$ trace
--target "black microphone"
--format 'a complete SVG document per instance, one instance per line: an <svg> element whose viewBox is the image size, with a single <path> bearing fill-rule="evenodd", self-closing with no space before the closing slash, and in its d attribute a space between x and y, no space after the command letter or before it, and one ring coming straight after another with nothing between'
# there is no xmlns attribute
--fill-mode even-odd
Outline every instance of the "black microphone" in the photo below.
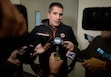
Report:
<svg viewBox="0 0 111 77"><path fill-rule="evenodd" d="M55 56L56 60L61 60L60 52L60 48L62 44L63 40L59 37L55 37L53 41L53 45L54 44L56 49L56 53Z"/></svg>

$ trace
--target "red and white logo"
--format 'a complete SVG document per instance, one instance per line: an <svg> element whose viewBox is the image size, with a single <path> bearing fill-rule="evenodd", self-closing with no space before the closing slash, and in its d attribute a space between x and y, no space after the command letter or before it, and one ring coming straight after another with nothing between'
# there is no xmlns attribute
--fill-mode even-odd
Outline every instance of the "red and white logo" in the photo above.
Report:
<svg viewBox="0 0 111 77"><path fill-rule="evenodd" d="M65 38L65 34L64 33L60 33L60 36L61 38Z"/></svg>

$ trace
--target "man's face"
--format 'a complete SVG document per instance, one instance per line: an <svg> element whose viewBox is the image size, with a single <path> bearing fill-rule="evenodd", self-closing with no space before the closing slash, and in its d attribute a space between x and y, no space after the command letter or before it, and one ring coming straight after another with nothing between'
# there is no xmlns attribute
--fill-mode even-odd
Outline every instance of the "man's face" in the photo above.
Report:
<svg viewBox="0 0 111 77"><path fill-rule="evenodd" d="M102 31L101 32L101 36L105 38L111 38L111 31L108 31L104 30Z"/></svg>
<svg viewBox="0 0 111 77"><path fill-rule="evenodd" d="M63 14L63 9L59 7L55 6L54 6L52 10L49 12L48 13L49 24L52 26L59 26L59 25L61 22Z"/></svg>

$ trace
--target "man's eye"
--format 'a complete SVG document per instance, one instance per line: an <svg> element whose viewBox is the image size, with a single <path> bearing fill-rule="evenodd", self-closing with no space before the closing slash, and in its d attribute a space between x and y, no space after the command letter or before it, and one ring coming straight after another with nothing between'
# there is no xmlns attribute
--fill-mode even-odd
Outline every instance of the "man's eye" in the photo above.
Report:
<svg viewBox="0 0 111 77"><path fill-rule="evenodd" d="M58 13L52 13L56 15Z"/></svg>

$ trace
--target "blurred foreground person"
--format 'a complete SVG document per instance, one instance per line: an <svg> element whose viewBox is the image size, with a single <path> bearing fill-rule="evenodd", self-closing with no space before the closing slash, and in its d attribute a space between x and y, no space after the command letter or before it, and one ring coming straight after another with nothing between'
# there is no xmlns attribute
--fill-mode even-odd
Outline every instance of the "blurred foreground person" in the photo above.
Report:
<svg viewBox="0 0 111 77"><path fill-rule="evenodd" d="M0 57L0 74L2 71L2 69L5 63L12 52L13 50L17 48L22 46L24 42L27 42L21 39L24 39L22 38L24 34L25 35L27 33L27 29L26 22L23 16L18 10L10 1L11 0L0 0L0 52L1 50ZM18 74L18 77L22 77L22 72L21 70L21 73ZM22 68L20 69L22 70Z"/></svg>
<svg viewBox="0 0 111 77"><path fill-rule="evenodd" d="M111 53L111 31L103 30L101 31L101 35L96 36L90 43L86 49L82 50L80 50L76 47L74 47L74 51L76 54L76 59L75 57L74 61L78 61L82 62L82 64L85 68L85 77L111 77L111 69L110 65L111 63L110 56L107 56L110 55ZM105 53L103 52L107 53L108 55L103 54ZM98 51L99 48L103 50L100 50ZM99 52L101 52L100 54ZM73 44L72 45L73 47Z"/></svg>

